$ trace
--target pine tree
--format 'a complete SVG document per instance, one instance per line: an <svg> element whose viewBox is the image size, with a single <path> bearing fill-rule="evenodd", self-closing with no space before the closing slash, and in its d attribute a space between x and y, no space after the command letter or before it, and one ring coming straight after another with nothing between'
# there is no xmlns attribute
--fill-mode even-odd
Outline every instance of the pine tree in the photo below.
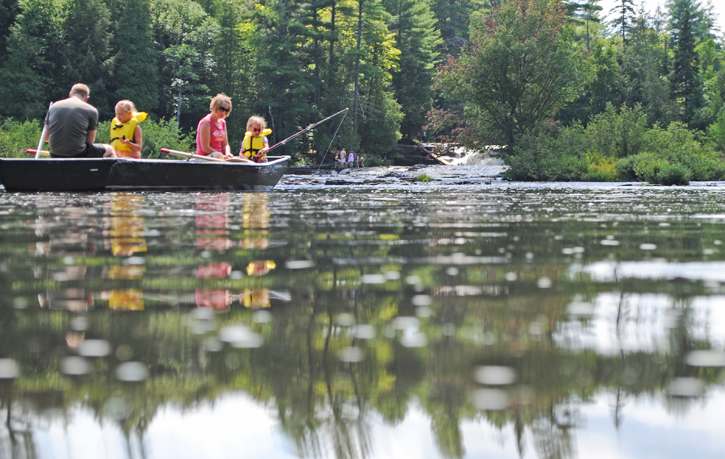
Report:
<svg viewBox="0 0 725 459"><path fill-rule="evenodd" d="M443 42L439 49L442 55L451 54L455 56L460 55L462 49L470 45L469 38L469 28L472 14L476 12L480 14L485 12L487 9L484 5L489 2L492 6L497 5L501 2L494 0L487 2L480 0L431 0L431 8L437 21L437 26L440 31Z"/></svg>
<svg viewBox="0 0 725 459"><path fill-rule="evenodd" d="M591 39L590 28L591 23L600 23L601 19L598 14L603 9L598 4L600 0L588 0L585 2L580 3L576 2L564 2L569 15L575 23L584 25L586 33L586 47L587 51L590 51L590 43Z"/></svg>
<svg viewBox="0 0 725 459"><path fill-rule="evenodd" d="M675 47L675 55L673 76L671 81L674 95L679 99L682 107L680 114L680 119L691 126L695 120L697 112L703 105L703 97L702 86L699 76L698 56L695 50L695 40L693 35L690 9L685 8L678 20L677 41Z"/></svg>
<svg viewBox="0 0 725 459"><path fill-rule="evenodd" d="M249 102L248 108L255 114L267 116L274 133L271 141L280 141L308 124L318 115L313 103L314 97L314 83L311 70L312 62L306 49L306 34L303 18L304 12L303 5L291 0L273 1L268 5L256 4L253 19L256 29L251 39L255 54L253 58L255 81L253 82L257 97Z"/></svg>
<svg viewBox="0 0 725 459"><path fill-rule="evenodd" d="M395 96L405 115L401 127L401 132L414 138L424 125L427 112L431 109L433 100L431 87L435 64L438 54L436 49L443 42L435 25L435 19L426 0L388 0L383 3L391 17L388 29L395 34L395 45L400 52L399 71L393 74L393 85Z"/></svg>
<svg viewBox="0 0 725 459"><path fill-rule="evenodd" d="M614 14L614 18L611 22L614 29L617 30L622 40L623 47L626 47L628 34L636 15L633 0L617 0L617 5L610 12L610 14Z"/></svg>

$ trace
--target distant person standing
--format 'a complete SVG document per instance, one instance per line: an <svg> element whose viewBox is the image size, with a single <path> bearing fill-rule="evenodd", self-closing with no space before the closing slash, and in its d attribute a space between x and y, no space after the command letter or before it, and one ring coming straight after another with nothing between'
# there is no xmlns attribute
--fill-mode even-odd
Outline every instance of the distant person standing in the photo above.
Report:
<svg viewBox="0 0 725 459"><path fill-rule="evenodd" d="M355 156L353 151L351 151L348 156L348 163L350 168L354 167L354 162Z"/></svg>
<svg viewBox="0 0 725 459"><path fill-rule="evenodd" d="M423 131L422 136L422 141L425 142L426 142L427 136L426 131Z"/></svg>
<svg viewBox="0 0 725 459"><path fill-rule="evenodd" d="M360 167L363 168L365 167L364 162L365 161L363 156L360 156Z"/></svg>
<svg viewBox="0 0 725 459"><path fill-rule="evenodd" d="M72 86L68 98L54 103L50 109L45 119L46 130L45 141L49 142L51 157L56 158L99 158L103 157L112 158L117 157L113 146L106 144L94 144L98 122L98 112L96 108L87 103L90 96L90 90L87 85L79 83Z"/></svg>
<svg viewBox="0 0 725 459"><path fill-rule="evenodd" d="M347 155L347 154L344 148L340 151L339 156L340 154L340 159L341 167L344 168L346 167Z"/></svg>

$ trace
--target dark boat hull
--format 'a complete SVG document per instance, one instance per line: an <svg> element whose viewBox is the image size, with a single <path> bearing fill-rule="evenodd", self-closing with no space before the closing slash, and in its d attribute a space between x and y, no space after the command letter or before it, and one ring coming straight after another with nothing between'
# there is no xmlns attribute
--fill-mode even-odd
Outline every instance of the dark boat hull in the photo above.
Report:
<svg viewBox="0 0 725 459"><path fill-rule="evenodd" d="M226 163L199 161L108 159L0 159L0 180L7 191L204 191L224 191L241 190L266 191L274 187L286 170L289 156L269 157L270 162L259 164L237 163Z"/></svg>
<svg viewBox="0 0 725 459"><path fill-rule="evenodd" d="M0 181L7 191L102 191L106 185L112 169L118 160L112 159L90 159L86 158L69 160L65 159L31 159L1 158L0 163Z"/></svg>

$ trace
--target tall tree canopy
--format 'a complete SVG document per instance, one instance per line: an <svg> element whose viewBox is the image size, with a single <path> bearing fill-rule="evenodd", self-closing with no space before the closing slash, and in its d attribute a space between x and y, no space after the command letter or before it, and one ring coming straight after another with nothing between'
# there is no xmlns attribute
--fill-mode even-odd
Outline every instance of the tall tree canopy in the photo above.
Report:
<svg viewBox="0 0 725 459"><path fill-rule="evenodd" d="M437 77L437 84L447 93L466 102L467 116L477 118L485 130L482 134L483 141L513 146L518 136L553 114L555 110L576 96L582 77L578 64L582 54L571 43L563 4L557 0L508 0L493 9L490 18L473 26L471 50L463 53L460 59L450 58Z"/></svg>

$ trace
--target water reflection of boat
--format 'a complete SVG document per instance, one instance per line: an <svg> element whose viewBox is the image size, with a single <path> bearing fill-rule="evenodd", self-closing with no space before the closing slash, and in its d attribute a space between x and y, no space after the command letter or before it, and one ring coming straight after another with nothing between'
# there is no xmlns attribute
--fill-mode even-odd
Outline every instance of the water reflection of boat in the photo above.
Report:
<svg viewBox="0 0 725 459"><path fill-rule="evenodd" d="M196 233L197 237L196 242L197 249L204 250L225 250L231 247L234 243L229 237L230 216L231 208L230 197L226 194L218 195L201 195L197 197L196 204Z"/></svg>
<svg viewBox="0 0 725 459"><path fill-rule="evenodd" d="M111 252L114 257L129 257L137 253L147 251L146 239L142 236L146 228L145 219L141 212L145 203L143 196L129 193L119 193L113 196L110 206L110 229L107 233L110 237ZM124 289L112 289L102 294L102 298L108 300L110 309L117 311L144 311L144 305L143 290L136 288L126 288ZM114 264L106 270L105 277L112 280L121 279L129 280L143 278L145 271L145 264Z"/></svg>
<svg viewBox="0 0 725 459"><path fill-rule="evenodd" d="M224 163L200 161L148 159L140 160L116 159L46 159L0 158L0 180L7 191L131 191L139 190L164 191L239 190L265 191L274 187L286 170L290 156L270 157L268 163Z"/></svg>
<svg viewBox="0 0 725 459"><path fill-rule="evenodd" d="M240 242L241 247L247 249L266 249L269 244L268 233L270 214L268 203L268 198L265 194L253 195L245 195L244 200L242 220L243 234L243 238Z"/></svg>
<svg viewBox="0 0 725 459"><path fill-rule="evenodd" d="M69 282L81 282L86 278L89 268L84 264L78 263L75 259L95 255L97 248L93 236L98 221L88 213L84 207L66 207L62 213L38 218L33 223L35 235L39 237L48 237L47 242L38 242L30 250L37 257L46 258L62 257L62 264L49 265L37 264L34 269L34 277L41 280L48 279L60 284L38 295L40 306L52 310L61 310L75 312L89 311L94 305L93 294L81 286L67 286Z"/></svg>

